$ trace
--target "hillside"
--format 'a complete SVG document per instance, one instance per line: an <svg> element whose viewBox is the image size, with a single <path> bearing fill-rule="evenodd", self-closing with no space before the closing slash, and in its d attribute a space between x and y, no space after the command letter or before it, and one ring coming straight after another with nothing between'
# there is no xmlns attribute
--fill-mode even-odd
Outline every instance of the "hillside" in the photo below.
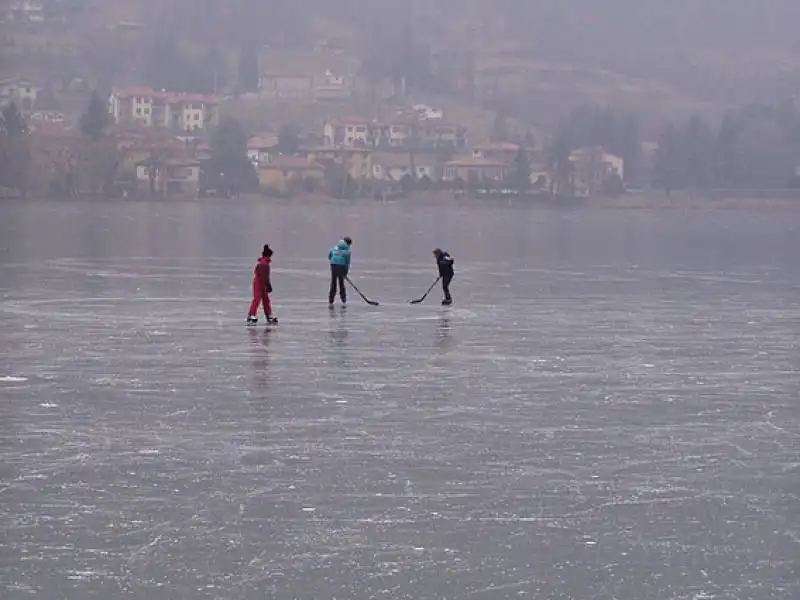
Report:
<svg viewBox="0 0 800 600"><path fill-rule="evenodd" d="M192 49L203 62L213 50L220 57L220 68L235 69L235 58L243 45L309 49L323 41L337 45L357 63L383 75L409 74L415 90L447 94L455 104L477 104L545 127L573 105L588 101L634 109L647 115L653 123L697 111L712 112L731 105L780 98L800 93L800 3L795 0L617 0L425 0L227 0L105 0L68 27L83 31L86 48L74 53L83 68L103 71L99 79L114 80L142 73L145 54L155 39L168 37ZM471 84L468 90L443 83L449 70L469 68ZM140 23L140 30L123 35L99 29L122 21ZM434 75L428 75L432 62L420 63L421 55L439 57ZM71 2L89 7L88 0Z"/></svg>

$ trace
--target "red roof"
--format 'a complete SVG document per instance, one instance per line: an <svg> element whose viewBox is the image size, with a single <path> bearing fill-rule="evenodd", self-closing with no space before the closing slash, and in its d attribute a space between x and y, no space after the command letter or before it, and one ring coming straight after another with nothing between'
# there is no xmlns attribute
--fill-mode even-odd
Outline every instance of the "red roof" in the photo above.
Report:
<svg viewBox="0 0 800 600"><path fill-rule="evenodd" d="M291 170L300 169L324 169L324 167L316 163L309 162L305 159L301 157L289 156L278 156L271 162L261 165L261 169Z"/></svg>
<svg viewBox="0 0 800 600"><path fill-rule="evenodd" d="M513 143L503 142L490 142L492 143L481 144L474 147L478 150L495 151L518 151L521 147L518 145Z"/></svg>
<svg viewBox="0 0 800 600"><path fill-rule="evenodd" d="M140 96L163 99L168 103L193 102L215 103L219 101L214 96L201 94L160 91L157 91L147 86L140 86L118 87L115 86L112 90L112 94L124 97Z"/></svg>
<svg viewBox="0 0 800 600"><path fill-rule="evenodd" d="M502 161L498 161L474 157L464 157L464 158L453 160L445 163L445 166L458 167L458 166L471 167L509 167L510 164Z"/></svg>

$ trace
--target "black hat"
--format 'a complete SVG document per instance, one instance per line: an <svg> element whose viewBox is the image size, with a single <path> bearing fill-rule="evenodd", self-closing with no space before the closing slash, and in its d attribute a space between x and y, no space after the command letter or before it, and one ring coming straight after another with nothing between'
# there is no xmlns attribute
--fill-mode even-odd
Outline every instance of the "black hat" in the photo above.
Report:
<svg viewBox="0 0 800 600"><path fill-rule="evenodd" d="M269 245L266 243L263 247L262 256L267 257L272 256L273 252Z"/></svg>
<svg viewBox="0 0 800 600"><path fill-rule="evenodd" d="M343 241L349 245L352 245L352 238L351 238L348 236L347 236L343 238Z"/></svg>

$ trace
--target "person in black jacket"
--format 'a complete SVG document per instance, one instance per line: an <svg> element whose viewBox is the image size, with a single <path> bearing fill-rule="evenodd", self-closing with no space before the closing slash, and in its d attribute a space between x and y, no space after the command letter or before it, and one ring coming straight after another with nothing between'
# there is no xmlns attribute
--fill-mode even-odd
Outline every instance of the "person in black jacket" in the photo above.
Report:
<svg viewBox="0 0 800 600"><path fill-rule="evenodd" d="M449 287L454 275L454 259L449 253L438 248L432 251L437 262L438 271L441 278L444 297L441 305L448 306L452 304L452 298Z"/></svg>

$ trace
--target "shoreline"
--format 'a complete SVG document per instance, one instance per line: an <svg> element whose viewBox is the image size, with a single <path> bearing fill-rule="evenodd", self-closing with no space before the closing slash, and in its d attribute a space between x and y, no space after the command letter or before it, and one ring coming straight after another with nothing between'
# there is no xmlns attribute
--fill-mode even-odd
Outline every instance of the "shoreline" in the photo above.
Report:
<svg viewBox="0 0 800 600"><path fill-rule="evenodd" d="M307 203L311 206L321 204L406 204L412 207L422 207L435 205L470 206L497 206L538 209L563 210L667 210L671 211L688 210L741 210L759 212L787 212L800 211L800 191L797 197L761 196L735 196L677 193L667 196L663 192L630 194L614 197L579 198L558 200L548 199L529 199L516 197L500 198L477 198L469 195L457 196L449 191L420 193L386 200L377 200L369 198L336 198L320 194L289 197L276 197L259 194L244 194L236 198L200 197L181 195L161 197L136 197L132 198L91 196L31 196L25 197L0 194L0 202L45 202L95 201L101 203L257 203L279 205Z"/></svg>

